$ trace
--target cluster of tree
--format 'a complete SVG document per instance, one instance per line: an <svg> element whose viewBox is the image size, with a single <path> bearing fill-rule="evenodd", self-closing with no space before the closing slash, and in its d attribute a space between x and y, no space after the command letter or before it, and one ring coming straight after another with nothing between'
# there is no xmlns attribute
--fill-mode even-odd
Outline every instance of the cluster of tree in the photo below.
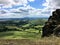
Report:
<svg viewBox="0 0 60 45"><path fill-rule="evenodd" d="M9 28L5 26L15 26L24 30L31 28L38 30L40 30L40 27L36 28L38 27L34 27L40 25L45 25L43 24L47 21L43 19L30 20L26 19L27 20L16 20L4 21L0 21L0 32L3 31L7 31L11 30L11 31L15 30L15 31L19 29L15 28ZM24 28L24 25L26 25L29 24L29 26L25 26Z"/></svg>

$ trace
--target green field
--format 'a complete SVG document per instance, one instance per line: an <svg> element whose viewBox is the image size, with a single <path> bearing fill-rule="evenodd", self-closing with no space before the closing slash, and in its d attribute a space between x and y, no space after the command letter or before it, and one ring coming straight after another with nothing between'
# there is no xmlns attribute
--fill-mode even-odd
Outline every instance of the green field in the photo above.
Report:
<svg viewBox="0 0 60 45"><path fill-rule="evenodd" d="M43 19L37 18L39 19L27 20L29 19L20 20L16 20L4 21L0 21L0 39L37 39L41 38L42 32L42 28L44 25L44 24L47 20L48 19Z"/></svg>
<svg viewBox="0 0 60 45"><path fill-rule="evenodd" d="M24 30L26 31L12 31L0 32L0 39L36 39L41 38L41 34L42 32L39 33L39 30L29 29Z"/></svg>
<svg viewBox="0 0 60 45"><path fill-rule="evenodd" d="M16 20L12 21L14 20L4 22L0 22L0 45L60 45L60 37L55 37L53 36L41 38L43 37L41 37L42 33L42 28L47 20L48 19L41 19L31 20L27 20L23 19L25 20Z"/></svg>

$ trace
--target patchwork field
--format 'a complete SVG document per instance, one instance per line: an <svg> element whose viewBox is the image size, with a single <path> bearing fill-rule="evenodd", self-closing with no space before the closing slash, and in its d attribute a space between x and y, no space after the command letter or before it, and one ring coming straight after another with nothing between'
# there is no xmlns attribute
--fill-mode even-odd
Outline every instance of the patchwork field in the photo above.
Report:
<svg viewBox="0 0 60 45"><path fill-rule="evenodd" d="M42 19L44 20L40 19L32 20L27 20L23 19L25 20L16 20L12 21L14 20L8 21L0 22L0 45L60 45L60 37L51 36L49 37L45 37L43 38L41 37L42 33L42 28L45 23L47 20L48 19Z"/></svg>

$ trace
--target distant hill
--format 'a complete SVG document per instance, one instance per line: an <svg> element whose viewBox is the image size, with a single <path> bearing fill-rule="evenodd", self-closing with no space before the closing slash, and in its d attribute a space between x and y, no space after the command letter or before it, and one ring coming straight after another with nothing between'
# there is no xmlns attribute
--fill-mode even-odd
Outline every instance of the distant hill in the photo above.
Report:
<svg viewBox="0 0 60 45"><path fill-rule="evenodd" d="M4 21L11 20L26 20L26 19L30 20L41 19L48 19L48 17L39 17L41 18L35 17L27 17L23 18L0 18L0 21Z"/></svg>

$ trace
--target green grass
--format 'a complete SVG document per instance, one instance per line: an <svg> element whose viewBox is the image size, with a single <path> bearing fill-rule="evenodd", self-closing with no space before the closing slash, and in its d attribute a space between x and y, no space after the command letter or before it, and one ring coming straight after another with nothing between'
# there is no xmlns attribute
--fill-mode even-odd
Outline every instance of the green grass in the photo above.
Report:
<svg viewBox="0 0 60 45"><path fill-rule="evenodd" d="M28 29L24 31L12 31L0 32L0 39L36 39L41 38L41 32L40 34L38 30L30 29Z"/></svg>
<svg viewBox="0 0 60 45"><path fill-rule="evenodd" d="M11 30L13 31L0 32L0 39L37 39L41 38L42 33L41 29L42 29L42 26L38 25L40 26L35 26L36 28L40 28L39 30L32 28L23 30L22 28L14 26L6 26L8 29L11 28L13 29L14 28L18 29L18 31L13 30L15 31ZM28 27L30 25L28 24L23 27ZM40 32L38 31L40 30Z"/></svg>

